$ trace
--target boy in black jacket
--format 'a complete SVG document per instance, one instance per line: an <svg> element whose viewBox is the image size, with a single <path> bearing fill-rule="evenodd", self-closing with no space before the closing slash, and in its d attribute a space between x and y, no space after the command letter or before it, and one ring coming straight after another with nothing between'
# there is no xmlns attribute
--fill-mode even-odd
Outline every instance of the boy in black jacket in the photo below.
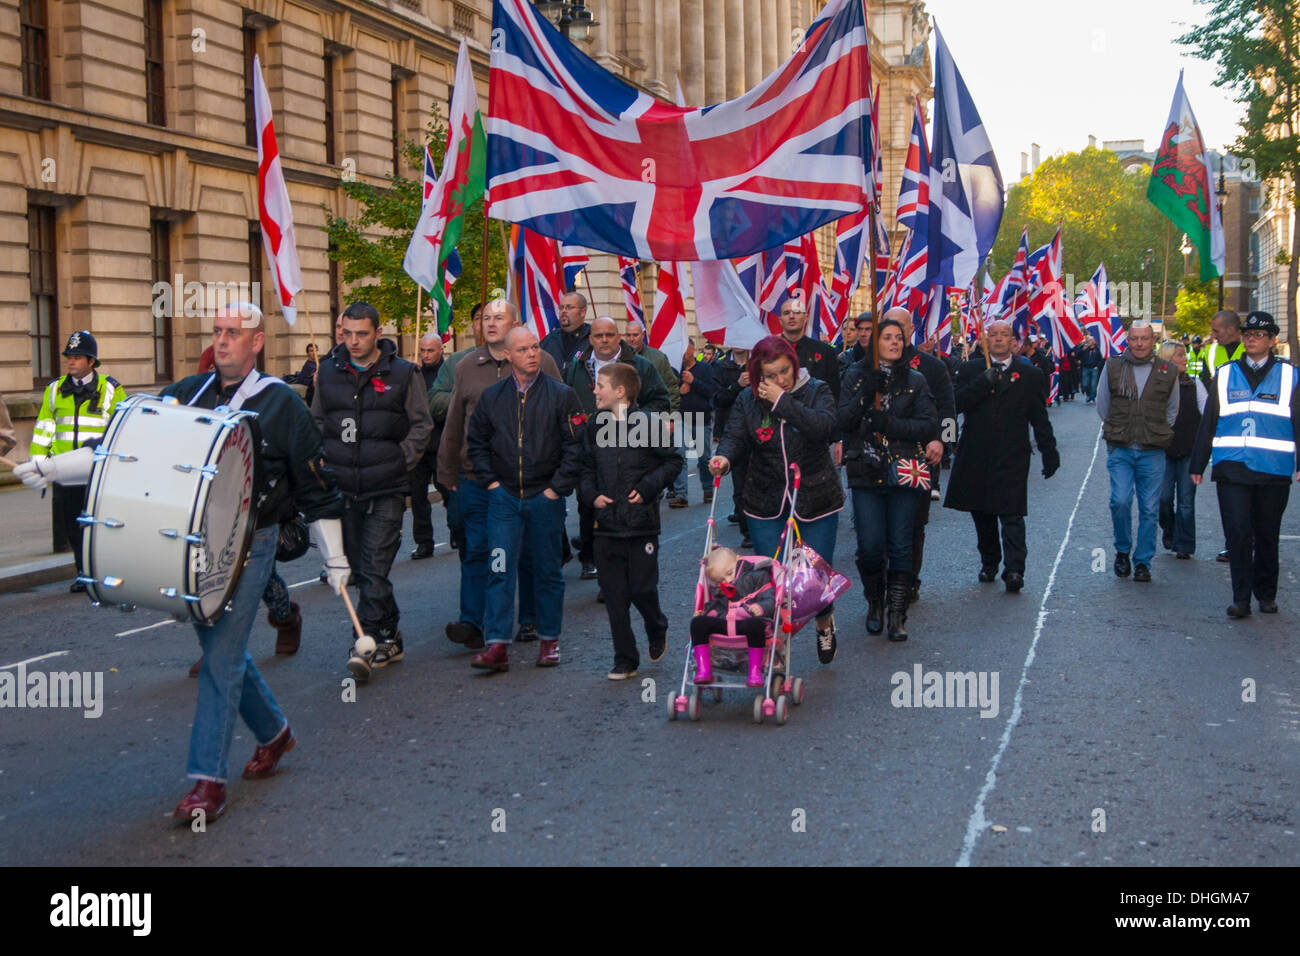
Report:
<svg viewBox="0 0 1300 956"><path fill-rule="evenodd" d="M642 615L646 628L651 662L660 661L665 654L667 623L658 599L658 575L659 495L681 471L683 460L664 424L634 405L640 389L640 376L630 364L614 363L600 368L594 388L597 414L585 431L581 473L578 484L579 503L594 509L594 557L611 627L615 656L610 681L636 677L639 657L630 617L630 605L634 604Z"/></svg>

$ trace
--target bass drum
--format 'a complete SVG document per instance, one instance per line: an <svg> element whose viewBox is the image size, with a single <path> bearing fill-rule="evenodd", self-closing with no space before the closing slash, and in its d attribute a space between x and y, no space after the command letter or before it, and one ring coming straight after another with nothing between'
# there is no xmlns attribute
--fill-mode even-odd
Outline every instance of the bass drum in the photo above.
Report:
<svg viewBox="0 0 1300 956"><path fill-rule="evenodd" d="M82 578L93 601L129 609L138 606L169 612L181 620L213 625L224 613L242 574L254 528L255 481L260 468L260 437L254 412L195 408L150 395L135 395L120 403L96 452L82 522L86 576Z"/></svg>

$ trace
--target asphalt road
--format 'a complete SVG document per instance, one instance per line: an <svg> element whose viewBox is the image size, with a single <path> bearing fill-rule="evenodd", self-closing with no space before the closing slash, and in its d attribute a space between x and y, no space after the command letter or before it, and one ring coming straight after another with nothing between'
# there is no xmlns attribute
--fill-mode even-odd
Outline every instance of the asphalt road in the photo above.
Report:
<svg viewBox="0 0 1300 956"><path fill-rule="evenodd" d="M694 479L690 510L664 510L660 590L672 626L669 656L640 670L654 685L604 679L613 658L604 608L570 563L560 668L533 668L536 645L517 646L510 673L485 676L469 669L469 652L445 640L443 626L455 613L459 565L443 545L430 561L410 562L406 540L394 573L407 656L343 701L344 657L350 641L343 604L314 582L293 590L306 620L302 652L275 660L271 628L259 621L250 646L300 740L271 780L232 782L229 812L201 833L169 824L170 811L188 787L183 772L196 685L185 673L198 647L190 630L172 623L143 630L161 614L93 609L58 584L0 597L0 666L44 656L27 668L103 672L106 703L97 720L74 710L0 709L0 864L566 864L1295 865L1300 862L1300 690L1295 573L1300 564L1300 509L1293 505L1283 524L1281 614L1229 622L1227 566L1213 562L1221 540L1213 491L1205 485L1198 499L1198 554L1188 563L1158 554L1149 586L1113 577L1104 451L1094 410L1075 403L1052 413L1064 464L1052 481L1031 475L1027 587L1019 596L977 581L974 530L966 514L933 509L922 597L908 618L912 640L898 646L865 634L860 587L837 603L841 651L832 666L818 665L809 628L795 638L795 670L807 679L806 700L784 727L751 723L752 694L729 694L697 723L666 721L663 702L679 683L705 514ZM999 679L996 717L970 707L895 707L891 674L925 671L983 672ZM852 570L853 532L844 512L835 564ZM311 554L281 570L290 584L315 579ZM241 725L231 758L238 769L255 745ZM722 522L722 543L738 544L736 527Z"/></svg>

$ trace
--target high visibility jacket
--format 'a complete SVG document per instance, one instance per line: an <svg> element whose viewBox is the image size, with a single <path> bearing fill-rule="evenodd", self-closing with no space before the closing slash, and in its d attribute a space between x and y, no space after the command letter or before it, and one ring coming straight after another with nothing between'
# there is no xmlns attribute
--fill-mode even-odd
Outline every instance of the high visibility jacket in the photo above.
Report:
<svg viewBox="0 0 1300 956"><path fill-rule="evenodd" d="M1212 459L1214 466L1224 461L1239 461L1252 471L1264 474L1291 476L1296 466L1296 447L1291 415L1291 401L1300 373L1294 366L1278 360L1257 387L1252 390L1239 363L1232 362L1215 377L1219 410L1218 424L1212 442Z"/></svg>
<svg viewBox="0 0 1300 956"><path fill-rule="evenodd" d="M1187 352L1187 373L1194 378L1199 377L1204 367L1206 353L1206 349L1201 349L1189 348Z"/></svg>
<svg viewBox="0 0 1300 956"><path fill-rule="evenodd" d="M1244 353L1244 343L1238 342L1234 350L1229 354L1228 349L1219 343L1215 343L1205 350L1203 357L1205 368L1210 376L1214 376L1217 369L1240 358Z"/></svg>
<svg viewBox="0 0 1300 956"><path fill-rule="evenodd" d="M73 396L63 394L62 388L66 375L55 380L46 388L31 442L31 457L36 460L79 448L91 439L102 438L116 405L126 397L123 387L112 377L95 372L95 390L89 399L76 404Z"/></svg>

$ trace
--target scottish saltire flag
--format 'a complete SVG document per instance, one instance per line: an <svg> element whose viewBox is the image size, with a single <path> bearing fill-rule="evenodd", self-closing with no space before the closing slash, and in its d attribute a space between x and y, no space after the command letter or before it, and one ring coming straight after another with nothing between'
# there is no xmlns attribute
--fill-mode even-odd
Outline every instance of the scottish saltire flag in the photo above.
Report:
<svg viewBox="0 0 1300 956"><path fill-rule="evenodd" d="M967 88L935 23L935 92L933 131L930 142L928 248L927 276L930 282L940 282L950 287L966 287L993 245L1000 224L1004 207L1003 182L989 138Z"/></svg>
<svg viewBox="0 0 1300 956"><path fill-rule="evenodd" d="M618 263L620 278L629 320L636 320L645 326L644 310L642 305L638 281L638 276L640 265L639 261L631 258L619 256Z"/></svg>
<svg viewBox="0 0 1300 956"><path fill-rule="evenodd" d="M587 251L580 246L562 244L560 249L563 268L563 288L566 293L576 289L578 277L588 264L589 258Z"/></svg>
<svg viewBox="0 0 1300 956"><path fill-rule="evenodd" d="M919 98L914 100L914 111L912 129L902 174L899 195L896 210L896 223L911 230L917 228L918 210L924 207L928 212L929 202L929 151L925 136Z"/></svg>
<svg viewBox="0 0 1300 956"><path fill-rule="evenodd" d="M494 0L488 128L490 215L587 248L659 262L736 258L781 245L833 220L858 212L874 195L874 159L870 146L871 72L862 0L830 0L787 63L738 99L703 108L670 107L602 68L563 37L528 0Z"/></svg>
<svg viewBox="0 0 1300 956"><path fill-rule="evenodd" d="M1121 332L1123 328L1119 322L1118 311L1111 301L1105 267L1103 262L1078 295L1074 303L1076 317L1083 330L1093 335L1097 342L1101 356L1107 357L1120 351L1114 340L1114 326L1118 325Z"/></svg>
<svg viewBox="0 0 1300 956"><path fill-rule="evenodd" d="M519 304L520 324L531 328L540 339L558 325L558 305L562 295L563 267L556 241L515 224L511 229L509 243L510 268L508 274L507 297Z"/></svg>

